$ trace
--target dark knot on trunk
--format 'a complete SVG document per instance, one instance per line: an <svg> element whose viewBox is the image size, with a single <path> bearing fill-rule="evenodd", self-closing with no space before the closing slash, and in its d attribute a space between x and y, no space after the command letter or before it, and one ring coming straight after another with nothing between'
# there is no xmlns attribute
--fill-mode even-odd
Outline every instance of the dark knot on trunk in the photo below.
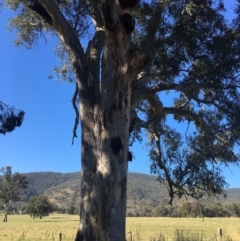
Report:
<svg viewBox="0 0 240 241"><path fill-rule="evenodd" d="M124 9L128 8L132 8L136 6L137 3L138 5L138 0L119 0L119 2L120 6Z"/></svg>
<svg viewBox="0 0 240 241"><path fill-rule="evenodd" d="M134 31L135 27L135 20L132 16L132 15L128 13L124 13L120 18L120 20L127 34L129 34Z"/></svg>
<svg viewBox="0 0 240 241"><path fill-rule="evenodd" d="M116 136L117 137L112 137L111 140L111 145L112 151L114 155L118 155L120 151L123 147L122 141L120 137Z"/></svg>

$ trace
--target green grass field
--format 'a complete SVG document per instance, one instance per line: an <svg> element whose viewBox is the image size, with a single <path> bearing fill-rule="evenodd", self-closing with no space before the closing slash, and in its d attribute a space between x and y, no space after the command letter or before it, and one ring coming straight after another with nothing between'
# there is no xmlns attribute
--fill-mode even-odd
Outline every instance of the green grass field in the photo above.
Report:
<svg viewBox="0 0 240 241"><path fill-rule="evenodd" d="M176 230L183 231L183 233L188 235L188 237L194 237L187 240L198 240L215 241L218 227L223 229L223 240L232 241L240 241L240 219L234 218L204 218L204 222L202 218L143 218L139 217L137 218L127 218L127 228L126 232L127 240L130 241L132 235L132 241L147 241L154 240L153 237L158 238L160 234L164 235L166 241L172 241L176 235ZM51 240L59 241L59 233L62 233L62 241L67 241L74 240L79 221L79 217L77 216L54 214L42 219L33 219L27 215L9 215L7 223L0 222L0 241L24 241ZM201 239L196 239L196 237L200 237L204 237ZM4 216L0 216L1 219Z"/></svg>

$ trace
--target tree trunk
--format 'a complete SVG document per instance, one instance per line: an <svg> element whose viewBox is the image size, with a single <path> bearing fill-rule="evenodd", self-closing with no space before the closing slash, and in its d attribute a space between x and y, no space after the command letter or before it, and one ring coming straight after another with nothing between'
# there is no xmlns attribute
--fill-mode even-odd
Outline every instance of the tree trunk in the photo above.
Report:
<svg viewBox="0 0 240 241"><path fill-rule="evenodd" d="M94 136L91 143L85 141L84 139L89 137L89 133L84 133L82 140L82 169L80 219L80 228L76 240L78 241L82 240L87 241L93 240L106 241L110 240L121 241L125 240L125 227L126 205L127 166L127 152L128 148L127 141L126 120L124 122L123 118L119 118L119 113L112 113L113 119L118 125L119 131L113 129L110 131L102 130L98 137ZM93 126L94 130L98 128L99 123L95 123ZM111 123L106 123L107 127ZM101 119L105 117L102 115ZM105 129L103 126L101 128Z"/></svg>
<svg viewBox="0 0 240 241"><path fill-rule="evenodd" d="M131 9L136 3L130 3L129 7L121 7L120 1L105 0L101 4L96 1L89 1L96 31L85 52L75 31L53 1L38 0L51 18L50 24L55 30L68 52L68 56L74 70L79 93L79 102L81 129L81 190L80 225L76 237L76 241L125 241L126 192L127 186L127 159L129 135L130 111L132 86L132 82L143 68L143 58L135 51L130 49L131 33L134 28L134 20L131 15ZM38 12L44 19L42 14Z"/></svg>
<svg viewBox="0 0 240 241"><path fill-rule="evenodd" d="M4 215L3 222L7 222L8 209L8 205L4 205Z"/></svg>
<svg viewBox="0 0 240 241"><path fill-rule="evenodd" d="M132 74L128 72L128 64L127 66L130 37L125 35L126 39L119 39L119 35L113 35L105 39L105 46L103 56L101 86L99 101L93 94L86 93L86 87L80 90L80 114L82 134L82 142L81 159L82 163L81 180L80 226L76 237L76 241L91 241L95 240L102 241L125 241L126 196L127 184L127 160L129 133L131 88ZM119 48L115 47L116 43L119 43Z"/></svg>

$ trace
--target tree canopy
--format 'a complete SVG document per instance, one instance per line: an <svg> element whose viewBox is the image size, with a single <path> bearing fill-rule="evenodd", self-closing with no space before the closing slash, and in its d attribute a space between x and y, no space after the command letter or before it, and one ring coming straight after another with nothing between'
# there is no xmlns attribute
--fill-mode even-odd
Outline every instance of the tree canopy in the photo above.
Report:
<svg viewBox="0 0 240 241"><path fill-rule="evenodd" d="M20 190L23 189L27 188L27 186L28 182L26 180L26 176L17 172L13 174L10 166L6 166L6 168L2 168L3 176L4 177L0 179L0 202L3 204L5 209L4 222L7 222L7 214L8 208L10 201L16 202L15 201L20 201Z"/></svg>
<svg viewBox="0 0 240 241"><path fill-rule="evenodd" d="M42 217L47 216L54 210L53 205L48 199L48 197L43 195L39 195L39 196L32 197L29 201L29 202L26 208L26 211L33 219L38 218L42 219Z"/></svg>
<svg viewBox="0 0 240 241"><path fill-rule="evenodd" d="M175 196L190 195L198 199L205 193L209 195L221 194L226 182L218 165L239 164L240 124L240 93L239 62L240 54L239 16L240 2L236 0L234 21L226 21L224 3L220 0L157 0L145 1L105 0L101 1L89 0L56 0L52 1L42 0L7 0L6 5L17 13L9 20L9 29L16 31L16 45L31 48L39 38L54 34L59 37L59 42L56 46L56 53L63 64L54 70L65 79L76 82L76 91L73 97L73 106L77 116L73 136L77 136L76 127L79 119L81 124L82 156L82 172L81 195L84 201L80 207L81 224L76 240L122 240L125 233L123 219L125 215L127 158L131 159L129 148L135 140L146 141L149 145L149 156L152 161L151 172L158 175L160 181L166 182L169 187L170 203ZM101 232L95 228L100 222L102 227ZM82 43L88 39L87 49ZM122 230L116 237L116 230ZM79 109L75 105L79 101Z"/></svg>

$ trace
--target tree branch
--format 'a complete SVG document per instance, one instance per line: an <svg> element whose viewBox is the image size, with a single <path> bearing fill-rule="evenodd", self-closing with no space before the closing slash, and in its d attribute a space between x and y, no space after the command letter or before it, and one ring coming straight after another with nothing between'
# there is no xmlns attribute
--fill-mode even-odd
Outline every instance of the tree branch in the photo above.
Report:
<svg viewBox="0 0 240 241"><path fill-rule="evenodd" d="M165 83L167 84L162 83L150 88L145 85L150 82L153 79L159 79L164 76L152 74L141 77L139 80L139 85L136 86L133 91L132 96L132 107L136 107L139 102L147 96L150 95L163 91L174 90L182 92L186 94L189 98L194 99L197 103L211 104L218 108L220 108L221 107L214 102L209 102L198 98L189 91L189 89L197 90L202 89L210 89L212 88L216 90L220 90L233 89L239 88L239 86L231 84L230 84L226 86L220 86L212 84L194 83L185 84Z"/></svg>
<svg viewBox="0 0 240 241"><path fill-rule="evenodd" d="M163 115L163 105L161 101L159 100L158 96L153 94L154 95L146 95L145 97L148 101L152 107L154 111L156 116L160 116L159 117Z"/></svg>
<svg viewBox="0 0 240 241"><path fill-rule="evenodd" d="M168 114L172 114L180 116L187 117L192 120L195 121L196 124L201 126L201 128L206 128L207 126L207 125L203 118L202 118L196 114L187 110L174 108L166 107L163 108L163 113Z"/></svg>
<svg viewBox="0 0 240 241"><path fill-rule="evenodd" d="M103 17L101 13L101 7L99 1L93 0L89 0L91 1L87 1L90 3L91 7L91 15L96 28L99 29L99 28L103 28L104 26L104 22Z"/></svg>
<svg viewBox="0 0 240 241"><path fill-rule="evenodd" d="M119 21L118 8L116 1L117 0L103 0L102 3L102 11L104 19L105 28L111 32L114 32Z"/></svg>
<svg viewBox="0 0 240 241"><path fill-rule="evenodd" d="M168 169L162 162L162 156L161 149L160 136L159 134L155 132L156 139L155 142L156 140L157 157L157 162L159 166L164 172L166 178L167 184L168 182L169 192L170 200L169 202L171 205L174 197L173 183L171 179L171 176Z"/></svg>
<svg viewBox="0 0 240 241"><path fill-rule="evenodd" d="M137 49L131 49L129 52L128 63L128 67L127 72L129 77L133 80L139 75L144 68L148 65L149 59L146 55Z"/></svg>
<svg viewBox="0 0 240 241"><path fill-rule="evenodd" d="M34 0L28 7L33 11L35 12L43 18L47 23L51 25L53 20L52 18L43 6L36 0Z"/></svg>
<svg viewBox="0 0 240 241"><path fill-rule="evenodd" d="M142 76L138 79L136 81L137 85L137 89L139 85L142 86L142 85L146 86L150 81L154 79L157 80L155 79L159 80L163 80L161 79L165 76L164 75L158 74L147 74L143 76Z"/></svg>
<svg viewBox="0 0 240 241"><path fill-rule="evenodd" d="M81 74L86 66L86 62L84 56L84 52L82 47L76 34L69 23L68 22L61 12L59 8L54 2L55 1L43 0L38 0L38 1L51 17L52 21L51 25L54 29L59 37L62 41L65 46L68 53L74 69L76 74L78 75L78 80L82 81L78 83L80 88L83 83L84 79L80 78Z"/></svg>
<svg viewBox="0 0 240 241"><path fill-rule="evenodd" d="M95 92L95 95L98 100L100 96L100 86L99 82L100 70L100 62L104 44L104 39L105 33L103 29L99 28L100 29L95 32L94 36L91 41L89 41L87 49L85 53L85 57L87 62L88 70L89 68L88 85L92 85L94 81Z"/></svg>
<svg viewBox="0 0 240 241"><path fill-rule="evenodd" d="M73 130L72 145L74 144L74 138L77 138L77 127L79 123L79 112L76 104L78 93L78 86L76 83L76 86L74 94L72 100L72 105L76 115L75 118L74 126Z"/></svg>
<svg viewBox="0 0 240 241"><path fill-rule="evenodd" d="M188 92L189 88L198 90L201 89L210 89L210 88L223 90L230 89L236 89L237 86L234 85L220 86L212 84L195 83L183 84L168 83L166 84L160 84L147 90L150 93L156 93L161 91L174 90L180 91L183 92Z"/></svg>

